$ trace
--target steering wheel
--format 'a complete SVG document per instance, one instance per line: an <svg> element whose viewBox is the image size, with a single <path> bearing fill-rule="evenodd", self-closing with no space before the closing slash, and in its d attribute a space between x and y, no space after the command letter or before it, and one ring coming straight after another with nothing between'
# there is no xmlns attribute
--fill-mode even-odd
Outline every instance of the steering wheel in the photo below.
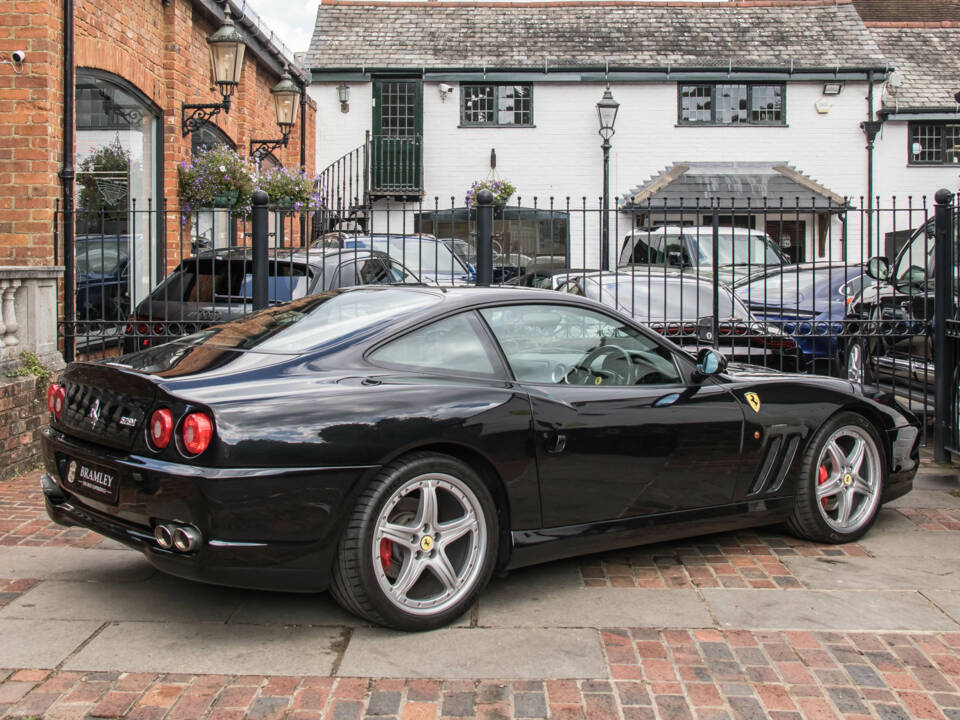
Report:
<svg viewBox="0 0 960 720"><path fill-rule="evenodd" d="M604 384L603 377L611 378L611 384L620 385L631 385L632 361L629 355L621 346L610 344L596 347L574 366L570 370L564 377L564 382L568 384L588 384L593 381L596 385ZM590 370L591 365L602 357L608 358L616 355L622 356L626 364L627 371L626 375L605 368L595 371Z"/></svg>

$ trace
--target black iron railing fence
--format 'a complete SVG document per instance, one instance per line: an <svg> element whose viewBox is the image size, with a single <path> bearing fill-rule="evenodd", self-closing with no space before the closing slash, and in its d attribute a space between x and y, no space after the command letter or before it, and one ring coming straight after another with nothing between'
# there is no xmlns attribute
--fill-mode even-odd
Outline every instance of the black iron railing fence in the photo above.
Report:
<svg viewBox="0 0 960 720"><path fill-rule="evenodd" d="M327 206L353 217L377 198L420 198L423 193L423 138L419 135L402 136L388 135L373 135L367 130L363 144L334 161L319 174L321 193L325 198Z"/></svg>
<svg viewBox="0 0 960 720"><path fill-rule="evenodd" d="M939 204L942 227L935 222L934 203L926 198L845 204L773 200L762 205L717 199L672 207L649 205L608 213L609 254L602 256L602 208L598 200L520 197L504 207L491 207L484 223L457 198L410 201L385 199L363 208L341 203L312 213L257 206L258 232L250 214L218 209L187 213L162 206L134 206L126 213L56 212L57 239L64 222L76 223L75 265L67 270L77 291L62 301L60 332L65 358L99 358L148 347L254 311L255 307L351 285L393 282L468 285L489 279L490 284L525 285L585 295L630 317L688 350L714 344L736 360L784 370L833 375L896 395L929 425L938 406L937 437L956 452L958 443L958 290L960 283L954 204ZM951 254L943 260L934 250L944 245ZM255 245L266 252L255 266ZM936 270L941 267L952 282L942 281ZM950 386L937 395L937 381Z"/></svg>

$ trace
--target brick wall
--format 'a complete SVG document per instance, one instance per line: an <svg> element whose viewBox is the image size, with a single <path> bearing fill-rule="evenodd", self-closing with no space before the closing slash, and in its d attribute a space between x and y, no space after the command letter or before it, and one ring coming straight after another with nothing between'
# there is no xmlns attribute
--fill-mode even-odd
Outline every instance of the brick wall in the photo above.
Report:
<svg viewBox="0 0 960 720"><path fill-rule="evenodd" d="M0 376L0 448L2 452L3 462L0 468L0 481L19 474L35 466L40 462L39 451L39 436L41 427L47 423L47 412L45 394L48 383L31 376L12 378Z"/></svg>
<svg viewBox="0 0 960 720"><path fill-rule="evenodd" d="M51 229L54 203L59 194L57 179L61 149L60 124L51 120L62 104L60 60L62 41L61 13L55 11L59 4L46 0L0 0L0 58L9 59L12 50L25 50L26 58L22 73L17 74L10 65L0 65L0 265L29 265L50 264L52 251Z"/></svg>
<svg viewBox="0 0 960 720"><path fill-rule="evenodd" d="M27 265L54 264L53 207L62 194L57 173L62 165L62 2L55 0L0 0L0 58L8 57L11 50L25 50L27 57L22 74L16 75L9 65L0 65L0 264ZM77 68L89 68L111 73L132 84L162 110L162 144L157 159L162 165L164 195L169 207L176 207L177 163L190 157L190 138L181 136L181 104L219 102L220 97L211 81L206 37L217 29L187 0L176 0L166 7L160 2L132 3L121 0L84 0L75 4L75 56ZM278 137L270 89L280 78L264 66L260 66L248 51L242 75L229 115L219 114L214 123L229 136L241 153L246 154L250 137ZM289 146L274 153L285 166L299 165L299 125L293 129ZM307 169L314 169L314 102L308 105Z"/></svg>

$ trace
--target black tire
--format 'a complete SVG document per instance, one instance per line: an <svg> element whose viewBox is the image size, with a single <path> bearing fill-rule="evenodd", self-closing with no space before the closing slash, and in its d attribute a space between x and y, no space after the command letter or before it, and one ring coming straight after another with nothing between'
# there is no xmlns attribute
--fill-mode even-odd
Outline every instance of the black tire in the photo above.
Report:
<svg viewBox="0 0 960 720"><path fill-rule="evenodd" d="M472 606L492 575L496 559L499 538L496 506L489 489L474 470L457 458L436 453L417 452L405 456L384 467L359 497L341 537L333 565L330 590L337 602L347 610L374 623L402 630L423 631L441 627L458 618ZM470 491L464 495L474 501L477 529L469 540L485 537L485 542L466 552L473 559L450 604L432 612L428 610L408 611L389 596L382 586L392 559L386 560L381 573L374 557L374 545L383 550L376 538L378 521L388 503L393 503L389 512L407 499L410 492L422 494L415 485L420 478L435 476L453 478ZM440 543L440 533L431 530L434 536L422 555L444 554L445 561L453 566ZM397 562L401 570L415 552L404 545L403 553ZM439 580L439 576L427 576L427 582Z"/></svg>
<svg viewBox="0 0 960 720"><path fill-rule="evenodd" d="M818 429L810 441L798 467L793 474L796 492L794 511L787 523L789 530L799 536L816 542L838 544L856 541L866 533L875 521L880 509L887 469L886 460L877 430L864 416L851 412L842 412L832 417ZM873 454L871 462L876 464L872 499L870 506L862 506L863 516L856 525L848 530L838 528L828 522L824 515L829 514L822 502L830 498L817 498L821 460L831 439L838 433L848 432L868 440L872 445Z"/></svg>
<svg viewBox="0 0 960 720"><path fill-rule="evenodd" d="M870 361L873 345L868 339L855 337L851 337L844 351L843 370L843 378L864 385L869 385L875 383L875 376Z"/></svg>

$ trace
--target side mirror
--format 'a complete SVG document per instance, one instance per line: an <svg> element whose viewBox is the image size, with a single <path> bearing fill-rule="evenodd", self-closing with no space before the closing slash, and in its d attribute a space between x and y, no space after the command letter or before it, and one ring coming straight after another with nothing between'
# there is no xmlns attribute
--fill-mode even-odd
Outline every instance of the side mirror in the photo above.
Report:
<svg viewBox="0 0 960 720"><path fill-rule="evenodd" d="M683 256L681 251L670 251L668 254L668 265L682 268L685 264L683 260Z"/></svg>
<svg viewBox="0 0 960 720"><path fill-rule="evenodd" d="M883 281L887 281L889 277L889 261L885 258L880 256L876 256L869 259L866 268L866 273L870 278Z"/></svg>
<svg viewBox="0 0 960 720"><path fill-rule="evenodd" d="M712 316L706 316L697 319L697 337L700 342L707 344L713 344L714 340L713 320Z"/></svg>
<svg viewBox="0 0 960 720"><path fill-rule="evenodd" d="M727 360L723 354L711 348L703 348L698 353L697 357L696 380L701 380L725 371L727 367Z"/></svg>

